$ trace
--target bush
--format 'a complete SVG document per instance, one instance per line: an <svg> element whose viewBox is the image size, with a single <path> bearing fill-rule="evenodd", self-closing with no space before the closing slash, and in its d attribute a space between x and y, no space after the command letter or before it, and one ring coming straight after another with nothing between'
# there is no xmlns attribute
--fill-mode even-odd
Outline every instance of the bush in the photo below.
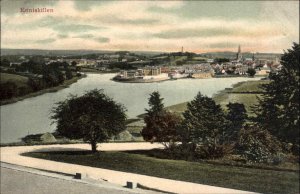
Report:
<svg viewBox="0 0 300 194"><path fill-rule="evenodd" d="M247 124L240 132L239 135L239 139L236 146L237 152L241 154L248 162L261 163L261 162L268 163L274 158L274 156L281 152L282 152L281 143L273 136L266 130L261 129L256 125L251 125Z"/></svg>
<svg viewBox="0 0 300 194"><path fill-rule="evenodd" d="M197 158L206 159L214 159L221 158L233 152L234 145L230 144L222 144L224 145L208 146L200 146L200 147L196 149L196 155L199 157Z"/></svg>
<svg viewBox="0 0 300 194"><path fill-rule="evenodd" d="M247 74L252 77L256 74L256 73L255 69L251 68L250 67L247 71Z"/></svg>
<svg viewBox="0 0 300 194"><path fill-rule="evenodd" d="M33 91L32 90L30 87L21 86L23 87L19 87L18 90L18 96L22 96L27 94Z"/></svg>
<svg viewBox="0 0 300 194"><path fill-rule="evenodd" d="M286 158L286 155L282 153L277 153L277 154L273 156L271 161L269 162L275 165L278 165L285 162Z"/></svg>
<svg viewBox="0 0 300 194"><path fill-rule="evenodd" d="M4 83L1 83L0 86L0 100L7 99L14 97L18 96L17 95L17 86L14 82L8 81Z"/></svg>

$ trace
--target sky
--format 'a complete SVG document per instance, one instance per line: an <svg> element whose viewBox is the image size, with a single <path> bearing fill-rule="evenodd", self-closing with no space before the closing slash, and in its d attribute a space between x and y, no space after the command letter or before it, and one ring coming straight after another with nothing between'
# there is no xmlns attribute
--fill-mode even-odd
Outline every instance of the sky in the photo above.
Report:
<svg viewBox="0 0 300 194"><path fill-rule="evenodd" d="M1 0L1 48L30 49L54 49L73 50L77 49L96 50L158 51L169 52L180 51L182 46L185 51L200 53L222 51L236 51L240 44L243 52L264 52L281 53L292 46L293 41L299 43L299 1L177 1L113 1L59 0L55 1L47 0ZM54 12L44 13L22 13L20 8L41 8L52 9Z"/></svg>

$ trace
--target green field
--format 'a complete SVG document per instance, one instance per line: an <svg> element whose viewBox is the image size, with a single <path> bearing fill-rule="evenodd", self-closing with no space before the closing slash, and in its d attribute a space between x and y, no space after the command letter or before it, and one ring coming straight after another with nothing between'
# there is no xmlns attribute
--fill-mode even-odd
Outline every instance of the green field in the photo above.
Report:
<svg viewBox="0 0 300 194"><path fill-rule="evenodd" d="M171 64L169 64L173 66L174 64L176 67L176 62L179 61L183 61L187 59L187 56L175 56L175 58L173 57L171 57Z"/></svg>
<svg viewBox="0 0 300 194"><path fill-rule="evenodd" d="M230 91L233 92L242 92L246 93L248 92L259 93L263 92L263 88L262 90L261 85L267 84L271 81L264 80L261 80L257 81L253 81L241 82L234 85L232 90Z"/></svg>
<svg viewBox="0 0 300 194"><path fill-rule="evenodd" d="M187 102L183 102L185 103L182 103L166 107L166 109L172 112L176 112L181 113L185 111L186 110Z"/></svg>
<svg viewBox="0 0 300 194"><path fill-rule="evenodd" d="M71 152L28 153L22 155L56 161L76 164L95 167L115 170L119 171L135 173L152 176L197 183L236 189L265 193L299 193L299 176L298 171L281 171L231 166L229 165L211 164L203 162L193 162L177 160L160 159L148 156L140 151L116 152L99 152L94 154L88 151L78 152L75 151Z"/></svg>
<svg viewBox="0 0 300 194"><path fill-rule="evenodd" d="M1 79L0 78L1 83L7 82L8 81L13 82L19 87L27 87L27 85L28 77L18 75L14 74L2 73L0 73Z"/></svg>
<svg viewBox="0 0 300 194"><path fill-rule="evenodd" d="M255 81L241 82L237 84L234 85L232 89L228 90L228 89L224 90L213 96L213 100L214 99L216 103L221 105L223 109L226 109L226 106L229 102L234 103L240 103L244 104L246 109L248 112L248 114L252 115L251 111L251 107L256 104L258 103L258 101L257 97L260 97L263 91L260 87L262 84L266 84L270 82L261 80L259 81ZM183 102L185 103L181 103L167 107L165 108L173 112L178 112L180 113L185 111L186 109L187 102Z"/></svg>

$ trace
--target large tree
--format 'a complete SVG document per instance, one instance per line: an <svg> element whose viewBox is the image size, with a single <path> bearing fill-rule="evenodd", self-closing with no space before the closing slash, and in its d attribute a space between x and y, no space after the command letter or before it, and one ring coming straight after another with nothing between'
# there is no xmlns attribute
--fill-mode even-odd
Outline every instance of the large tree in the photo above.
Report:
<svg viewBox="0 0 300 194"><path fill-rule="evenodd" d="M181 118L175 114L164 110L164 106L162 100L164 99L160 97L159 91L158 93L157 91L150 94L149 102L148 103L150 108L146 109L147 113L144 118L144 121L146 125L142 130L141 135L143 136L144 140L154 142L159 142L163 144L166 148L170 148L178 140L177 129L179 127L181 120Z"/></svg>
<svg viewBox="0 0 300 194"><path fill-rule="evenodd" d="M126 118L125 109L123 105L117 103L103 93L103 90L94 89L85 93L83 96L71 96L64 101L59 102L55 108L54 107L52 111L54 114L50 117L57 122L57 132L63 136L74 139L82 139L86 142L90 143L92 148L92 152L96 152L97 148L97 143L103 142L107 140L112 136L117 134L125 129L125 122Z"/></svg>
<svg viewBox="0 0 300 194"><path fill-rule="evenodd" d="M214 148L218 145L223 143L224 135L224 130L227 122L225 118L225 115L223 111L220 106L215 103L213 99L203 95L199 92L195 98L195 99L187 104L187 110L183 113L184 119L181 134L183 145L190 143L194 144L195 146L201 144Z"/></svg>
<svg viewBox="0 0 300 194"><path fill-rule="evenodd" d="M256 74L256 70L252 68L249 68L246 73L251 77L252 77Z"/></svg>
<svg viewBox="0 0 300 194"><path fill-rule="evenodd" d="M226 115L226 119L228 120L228 125L226 131L226 139L231 142L235 142L237 140L239 131L241 130L247 118L248 118L246 109L245 108L244 104L236 103L230 103L228 104L227 105L227 109L228 111Z"/></svg>
<svg viewBox="0 0 300 194"><path fill-rule="evenodd" d="M158 114L145 116L144 120L146 125L142 130L141 135L143 136L144 140L152 142L158 142L162 144L168 149L175 145L179 138L177 131L181 123L181 117L173 113L171 113L167 111L163 111Z"/></svg>
<svg viewBox="0 0 300 194"><path fill-rule="evenodd" d="M270 74L271 82L263 86L265 93L260 100L259 105L256 110L258 122L262 128L269 130L272 134L276 136L283 141L292 143L299 146L299 89L300 47L298 43L294 43L293 47L283 54L281 61L282 69L276 73Z"/></svg>

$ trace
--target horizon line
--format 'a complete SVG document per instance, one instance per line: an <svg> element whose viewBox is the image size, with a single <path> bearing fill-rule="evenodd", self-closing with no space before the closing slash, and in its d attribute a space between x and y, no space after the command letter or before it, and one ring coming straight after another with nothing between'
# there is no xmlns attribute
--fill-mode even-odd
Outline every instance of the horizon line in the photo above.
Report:
<svg viewBox="0 0 300 194"><path fill-rule="evenodd" d="M113 50L115 49L110 50L106 50L90 49L51 49L33 48L1 48L1 50L5 49L10 50L32 50L51 51L88 51L107 52L117 52L121 51L136 52L148 52L167 53L176 53L181 52L180 50L176 51L164 51L146 50ZM214 53L218 53L227 52L237 53L237 51L227 50L220 50L220 51L202 52L185 51L181 53L186 53L186 52L198 54ZM263 52L251 51L242 52L240 53L262 54L284 54L284 50L285 52L284 48L283 51L281 53L277 52Z"/></svg>

